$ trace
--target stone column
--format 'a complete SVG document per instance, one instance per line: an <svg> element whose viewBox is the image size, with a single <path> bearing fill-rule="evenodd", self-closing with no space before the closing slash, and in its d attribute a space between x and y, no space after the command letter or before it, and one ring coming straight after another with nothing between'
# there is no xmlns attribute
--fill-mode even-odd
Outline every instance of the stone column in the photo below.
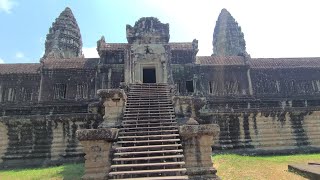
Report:
<svg viewBox="0 0 320 180"><path fill-rule="evenodd" d="M187 124L183 125L179 127L179 131L184 152L185 161L187 170L187 174L190 180L213 180L220 179L216 174L217 170L213 167L212 158L211 160L212 153L212 149L213 141L214 137L219 134L219 128L216 124L211 124L199 125L197 121L192 118L190 118Z"/></svg>
<svg viewBox="0 0 320 180"><path fill-rule="evenodd" d="M100 100L104 107L104 113L103 117L104 121L102 123L99 127L102 128L106 128L117 127L120 125L120 121L122 118L124 108L126 100L126 95L123 89L99 89L97 93L100 98Z"/></svg>
<svg viewBox="0 0 320 180"><path fill-rule="evenodd" d="M85 174L82 178L85 180L93 179L97 180L101 180L108 179L108 175L110 171L111 161L110 154L111 156L112 143L117 139L118 133L118 129L114 128L104 128L100 129L92 129L78 130L76 133L79 140L84 147L85 157Z"/></svg>

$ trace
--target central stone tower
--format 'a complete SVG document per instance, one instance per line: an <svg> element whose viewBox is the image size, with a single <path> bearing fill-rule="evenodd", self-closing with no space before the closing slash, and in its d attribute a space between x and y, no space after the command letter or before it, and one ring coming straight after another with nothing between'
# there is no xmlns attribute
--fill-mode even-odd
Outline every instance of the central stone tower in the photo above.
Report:
<svg viewBox="0 0 320 180"><path fill-rule="evenodd" d="M126 33L127 38L130 48L130 56L127 62L125 62L125 82L128 83L167 83L171 82L170 61L170 47L168 43L170 38L169 31L169 24L164 24L160 22L157 18L151 17L143 17L136 22L134 26L128 25L126 27Z"/></svg>
<svg viewBox="0 0 320 180"><path fill-rule="evenodd" d="M49 32L46 37L45 48L45 53L42 59L49 58L73 58L82 57L82 41L79 27L75 18L70 8L68 6L59 16L52 25L49 30Z"/></svg>

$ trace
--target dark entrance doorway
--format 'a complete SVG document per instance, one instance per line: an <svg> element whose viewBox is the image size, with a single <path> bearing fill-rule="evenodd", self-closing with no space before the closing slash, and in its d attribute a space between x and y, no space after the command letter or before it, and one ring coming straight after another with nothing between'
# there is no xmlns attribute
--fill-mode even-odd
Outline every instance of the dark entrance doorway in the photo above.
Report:
<svg viewBox="0 0 320 180"><path fill-rule="evenodd" d="M144 68L143 71L143 83L156 83L156 75L155 68Z"/></svg>

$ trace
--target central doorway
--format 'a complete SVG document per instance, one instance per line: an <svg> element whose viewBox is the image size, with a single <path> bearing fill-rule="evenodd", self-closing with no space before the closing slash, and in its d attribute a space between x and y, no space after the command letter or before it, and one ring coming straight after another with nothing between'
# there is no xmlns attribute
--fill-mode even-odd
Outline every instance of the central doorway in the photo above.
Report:
<svg viewBox="0 0 320 180"><path fill-rule="evenodd" d="M156 83L156 72L155 68L143 68L143 83Z"/></svg>

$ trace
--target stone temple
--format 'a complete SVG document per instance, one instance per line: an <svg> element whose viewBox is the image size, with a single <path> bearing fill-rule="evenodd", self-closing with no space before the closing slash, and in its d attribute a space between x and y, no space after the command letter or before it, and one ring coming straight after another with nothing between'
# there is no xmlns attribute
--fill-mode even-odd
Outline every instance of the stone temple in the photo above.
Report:
<svg viewBox="0 0 320 180"><path fill-rule="evenodd" d="M153 17L142 17L132 26L127 24L126 31L127 43L108 43L104 37L97 41L97 50L100 58L85 58L82 53L82 40L79 26L70 8L65 8L49 29L45 44L45 53L39 63L27 64L0 64L0 168L57 164L69 162L83 162L84 158L85 144L79 142L91 136L82 137L75 131L85 129L99 129L110 136L119 136L118 143L111 143L114 148L131 148L130 143L139 141L135 138L126 140L129 136L121 136L121 133L132 133L136 136L131 130L148 131L147 135L154 137L161 136L161 145L165 146L167 141L171 145L182 145L173 140L180 138L186 154L184 138L192 136L193 130L189 135L186 127L183 131L183 125L200 123L196 127L207 127L205 134L215 134L209 130L219 125L220 133L206 144L212 145L213 152L233 152L249 154L265 154L307 152L320 152L320 58L251 58L246 49L246 43L241 28L226 8L221 11L215 26L212 40L213 52L212 56L197 56L199 42L195 39L188 42L170 42L169 24L165 24ZM144 115L148 117L145 124L151 124L148 120L157 118L153 114L164 120L170 116L170 121L165 121L159 126L140 127L135 120L130 118ZM153 129L161 131L175 131L179 126L180 136L166 139L161 135L168 137L175 134L152 135L149 131ZM148 138L142 141L148 145L158 146L159 139ZM179 162L179 148L172 150L175 162ZM104 132L103 127L119 129L119 132ZM117 171L111 170L115 178ZM128 122L137 123L131 127ZM115 156L113 163L120 159ZM167 106L162 108L161 103Z"/></svg>

